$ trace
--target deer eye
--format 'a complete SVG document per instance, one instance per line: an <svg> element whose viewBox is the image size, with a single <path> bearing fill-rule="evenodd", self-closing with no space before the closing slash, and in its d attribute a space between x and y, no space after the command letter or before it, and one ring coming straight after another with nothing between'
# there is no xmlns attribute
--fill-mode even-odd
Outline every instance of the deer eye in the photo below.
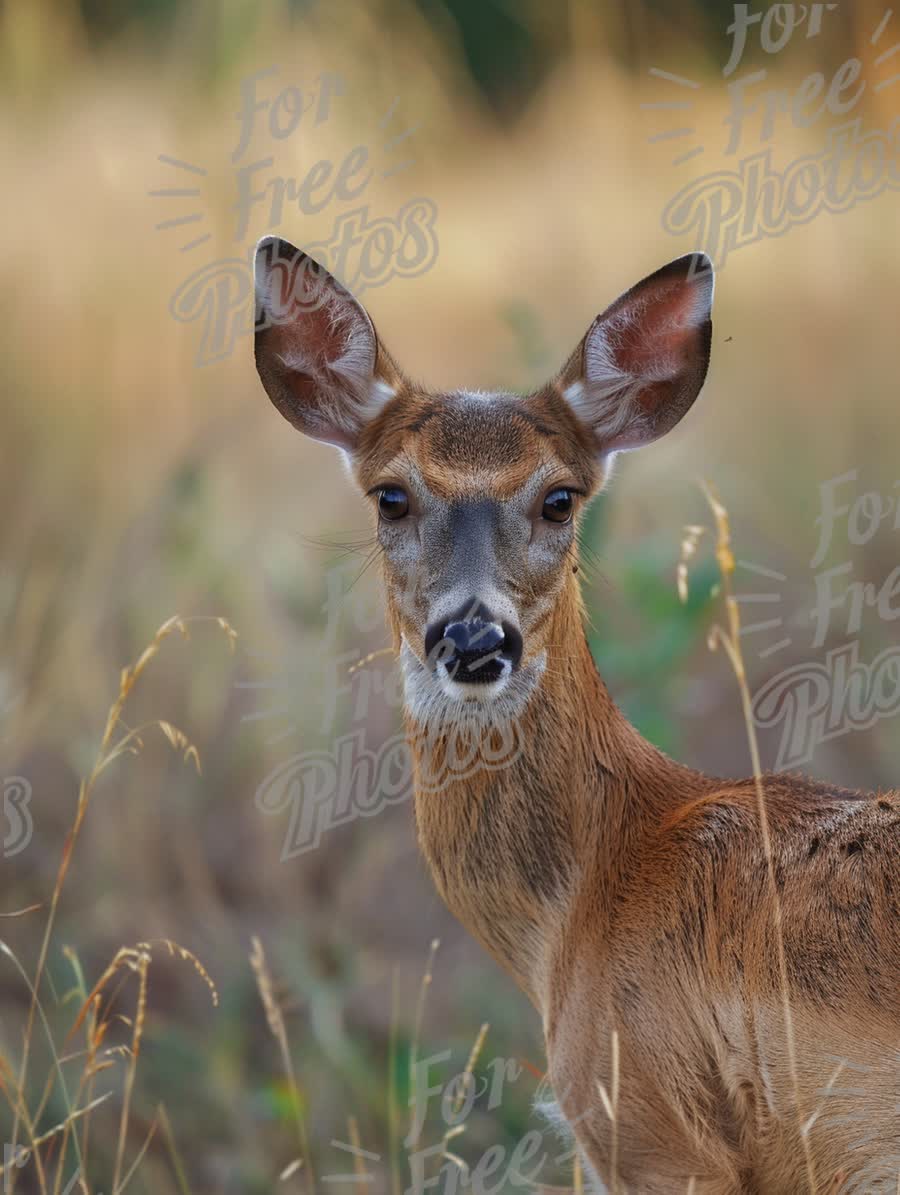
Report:
<svg viewBox="0 0 900 1195"><path fill-rule="evenodd" d="M557 523L566 523L571 519L574 505L574 499L572 491L562 488L551 491L544 500L542 511L542 517L549 521Z"/></svg>
<svg viewBox="0 0 900 1195"><path fill-rule="evenodd" d="M387 520L392 521L399 520L407 515L409 508L409 501L408 496L404 490L398 487L385 487L378 492L378 509L381 516Z"/></svg>

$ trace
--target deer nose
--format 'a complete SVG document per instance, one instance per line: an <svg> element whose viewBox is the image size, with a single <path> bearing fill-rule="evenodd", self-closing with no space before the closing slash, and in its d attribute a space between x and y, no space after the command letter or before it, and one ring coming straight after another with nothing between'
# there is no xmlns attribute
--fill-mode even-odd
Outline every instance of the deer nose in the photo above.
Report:
<svg viewBox="0 0 900 1195"><path fill-rule="evenodd" d="M432 667L442 664L452 680L462 683L481 684L494 682L515 669L519 664L522 653L522 639L519 631L508 622L496 620L489 610L478 602L471 602L446 622L432 624L425 635L425 650Z"/></svg>

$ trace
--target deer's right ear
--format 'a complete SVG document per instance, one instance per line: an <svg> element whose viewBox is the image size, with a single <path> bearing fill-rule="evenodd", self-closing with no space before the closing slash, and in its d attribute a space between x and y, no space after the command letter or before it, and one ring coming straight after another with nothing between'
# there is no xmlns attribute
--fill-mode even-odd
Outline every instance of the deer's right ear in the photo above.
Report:
<svg viewBox="0 0 900 1195"><path fill-rule="evenodd" d="M374 327L366 311L328 271L290 243L277 237L264 237L257 246L255 260L256 317L255 328L255 356L258 373L271 400L284 417L303 433L353 454L361 430L394 395L397 377L390 359L380 351Z"/></svg>

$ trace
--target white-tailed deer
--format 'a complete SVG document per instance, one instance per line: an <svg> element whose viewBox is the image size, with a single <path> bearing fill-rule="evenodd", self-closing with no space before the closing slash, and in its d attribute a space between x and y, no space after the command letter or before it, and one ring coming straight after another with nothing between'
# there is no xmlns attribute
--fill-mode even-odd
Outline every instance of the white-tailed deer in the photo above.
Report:
<svg viewBox="0 0 900 1195"><path fill-rule="evenodd" d="M583 633L576 534L580 512L601 487L614 453L649 443L670 430L692 406L705 379L711 343L712 266L702 254L680 258L638 283L598 317L558 376L534 394L430 393L407 379L380 343L368 315L340 284L292 245L269 237L257 248L257 367L270 399L297 430L342 449L377 521L390 623L405 679L405 718L417 768L416 815L421 846L447 905L524 989L542 1017L551 1080L561 1110L596 1175L610 1190L648 1195L703 1193L896 1192L900 1187L900 794L864 795L789 776L764 779L774 872L768 872L753 781L717 780L673 762L643 739L616 708L597 672ZM506 765L457 776L444 770L441 754L460 728L487 741L515 723L518 747ZM792 1037L786 1024L774 897L780 901Z"/></svg>

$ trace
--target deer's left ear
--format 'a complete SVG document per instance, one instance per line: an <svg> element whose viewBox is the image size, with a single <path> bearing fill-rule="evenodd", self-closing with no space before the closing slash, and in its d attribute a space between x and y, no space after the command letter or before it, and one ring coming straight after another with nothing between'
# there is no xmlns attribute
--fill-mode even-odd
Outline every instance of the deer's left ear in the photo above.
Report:
<svg viewBox="0 0 900 1195"><path fill-rule="evenodd" d="M705 380L709 361L712 325L713 267L707 255L695 252L673 261L634 286L598 316L559 377L562 392L580 420L591 427L601 454L640 447L657 439L675 426L691 407Z"/></svg>
<svg viewBox="0 0 900 1195"><path fill-rule="evenodd" d="M301 432L353 454L363 428L395 394L400 372L379 344L372 322L363 307L325 268L293 245L277 237L264 237L257 246L255 260L256 304L255 354L258 373L269 396L280 413Z"/></svg>

